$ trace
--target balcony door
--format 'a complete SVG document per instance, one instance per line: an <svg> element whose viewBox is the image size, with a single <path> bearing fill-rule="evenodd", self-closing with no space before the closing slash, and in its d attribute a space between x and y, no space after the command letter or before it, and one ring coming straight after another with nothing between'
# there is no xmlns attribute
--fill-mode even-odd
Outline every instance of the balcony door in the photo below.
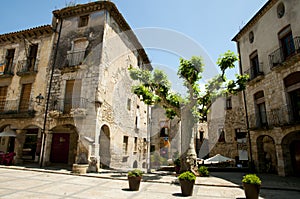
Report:
<svg viewBox="0 0 300 199"><path fill-rule="evenodd" d="M23 84L22 87L20 100L19 109L20 112L25 112L29 110L30 98L32 85L31 83L29 84Z"/></svg>
<svg viewBox="0 0 300 199"><path fill-rule="evenodd" d="M67 80L66 83L65 95L64 106L64 113L70 113L71 109L74 108L79 108L81 104L81 97L80 99L81 93L81 80Z"/></svg>
<svg viewBox="0 0 300 199"><path fill-rule="evenodd" d="M285 60L291 56L295 53L295 47L293 37L292 31L290 26L288 26L282 30L278 35L279 37L280 43L282 50L282 55L284 60Z"/></svg>
<svg viewBox="0 0 300 199"><path fill-rule="evenodd" d="M30 45L29 50L29 52L27 60L27 67L28 71L32 72L33 71L35 70L35 66L38 49L38 45L36 44L32 44L34 45Z"/></svg>
<svg viewBox="0 0 300 199"><path fill-rule="evenodd" d="M5 87L0 87L0 112L3 112L5 107L7 92L7 86L3 86Z"/></svg>

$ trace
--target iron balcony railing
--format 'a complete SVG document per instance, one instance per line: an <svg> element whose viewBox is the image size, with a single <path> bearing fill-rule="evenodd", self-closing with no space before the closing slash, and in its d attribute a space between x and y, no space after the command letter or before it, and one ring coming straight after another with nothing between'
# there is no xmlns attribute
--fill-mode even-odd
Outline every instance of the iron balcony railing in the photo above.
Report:
<svg viewBox="0 0 300 199"><path fill-rule="evenodd" d="M67 57L67 63L68 61L67 65L70 66L74 66L81 65L85 57L85 51L76 51L74 52L68 52Z"/></svg>
<svg viewBox="0 0 300 199"><path fill-rule="evenodd" d="M293 115L292 107L288 106L281 106L283 107L274 108L268 111L266 111L266 123L262 123L262 119L261 119L259 114L258 113L252 114L249 115L249 127L250 129L269 128L278 127L295 124L300 122L300 121L298 121L297 117Z"/></svg>
<svg viewBox="0 0 300 199"><path fill-rule="evenodd" d="M77 111L80 109L86 109L87 107L87 99L83 98L79 97L81 98L66 98L62 100L56 100L58 99L52 100L51 99L50 106L50 110L56 110L62 113L68 114L72 112Z"/></svg>
<svg viewBox="0 0 300 199"><path fill-rule="evenodd" d="M289 58L295 55L300 53L300 37L298 36L296 37L288 43L287 43L285 48L283 47L281 47L276 50L269 55L270 68L272 69L273 68L279 66Z"/></svg>
<svg viewBox="0 0 300 199"><path fill-rule="evenodd" d="M249 80L252 80L259 76L264 75L263 71L261 71L261 69L263 66L263 64L261 63L259 63L259 66L254 67L250 67L249 69L244 72L244 74L248 74L249 76Z"/></svg>
<svg viewBox="0 0 300 199"><path fill-rule="evenodd" d="M39 60L35 59L27 59L25 60L19 60L17 65L17 69L16 70L18 75L20 75L26 73L37 73L38 71L38 64Z"/></svg>
<svg viewBox="0 0 300 199"><path fill-rule="evenodd" d="M34 105L33 100L29 99L28 100L24 100L20 101L19 99L17 100L0 100L0 113L1 115L6 114L19 114L23 113L34 112Z"/></svg>

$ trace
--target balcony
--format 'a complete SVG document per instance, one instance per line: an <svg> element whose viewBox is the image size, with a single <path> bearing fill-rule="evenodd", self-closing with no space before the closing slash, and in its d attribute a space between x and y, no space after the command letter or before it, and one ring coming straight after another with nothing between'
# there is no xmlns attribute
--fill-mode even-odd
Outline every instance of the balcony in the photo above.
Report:
<svg viewBox="0 0 300 199"><path fill-rule="evenodd" d="M267 118L267 122L266 124L262 124L260 118L258 114L250 114L249 117L249 128L253 130L256 129L270 129L276 127L280 127L287 126L299 123L300 121L296 121L293 117L292 110L292 108L288 106L283 106L281 107L280 107L272 109L271 110L266 112Z"/></svg>
<svg viewBox="0 0 300 199"><path fill-rule="evenodd" d="M262 78L264 76L264 72L260 70L262 69L259 69L263 67L263 65L261 62L259 65L255 67L251 67L243 73L246 74L250 75L249 76L249 81L251 81L255 79L257 79L257 80Z"/></svg>
<svg viewBox="0 0 300 199"><path fill-rule="evenodd" d="M68 52L67 57L67 62L69 62L65 65L72 67L72 66L76 66L81 65L85 57L85 51L77 51L73 52Z"/></svg>
<svg viewBox="0 0 300 199"><path fill-rule="evenodd" d="M17 70L16 74L19 76L22 76L36 74L38 71L38 63L39 61L35 59L25 59L27 60L22 60L18 61L17 67L16 72Z"/></svg>
<svg viewBox="0 0 300 199"><path fill-rule="evenodd" d="M83 118L87 113L86 114L87 104L87 99L83 98L67 98L63 100L52 100L50 103L49 115L54 118L62 116L67 117L65 116L76 117L82 116Z"/></svg>
<svg viewBox="0 0 300 199"><path fill-rule="evenodd" d="M12 77L14 74L13 70L14 68L14 64L10 64L10 66L8 66L4 63L5 64L0 64L0 78Z"/></svg>
<svg viewBox="0 0 300 199"><path fill-rule="evenodd" d="M288 43L287 42L286 48L281 47L276 50L269 55L270 68L273 69L273 68L281 66L287 61L293 57L298 54L300 54L300 36L296 37Z"/></svg>
<svg viewBox="0 0 300 199"><path fill-rule="evenodd" d="M20 103L19 99L17 100L1 100L0 103L0 117L1 119L6 118L29 118L34 117L34 113L35 113L34 109L34 105L33 100L28 99L30 100L23 101Z"/></svg>

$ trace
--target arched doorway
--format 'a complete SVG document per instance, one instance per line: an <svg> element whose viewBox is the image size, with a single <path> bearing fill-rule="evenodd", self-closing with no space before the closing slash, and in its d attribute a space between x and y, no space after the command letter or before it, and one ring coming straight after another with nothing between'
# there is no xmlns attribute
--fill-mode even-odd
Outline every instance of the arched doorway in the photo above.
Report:
<svg viewBox="0 0 300 199"><path fill-rule="evenodd" d="M282 142L282 146L284 161L285 174L288 175L295 175L299 176L300 174L300 131L296 131L298 132L294 132L290 133L283 138Z"/></svg>
<svg viewBox="0 0 300 199"><path fill-rule="evenodd" d="M75 161L75 157L76 153L73 152L77 151L77 148L78 138L78 134L75 127L72 125L62 125L64 126L55 127L52 131L52 139L50 157L50 161L51 163L66 164L70 165L74 163Z"/></svg>
<svg viewBox="0 0 300 199"><path fill-rule="evenodd" d="M103 168L109 168L110 166L111 159L110 148L110 134L109 127L105 125L103 125L100 132L99 145L100 145L99 149L100 161L100 167Z"/></svg>
<svg viewBox="0 0 300 199"><path fill-rule="evenodd" d="M271 173L277 173L277 159L276 152L275 143L272 137L265 135L257 137L257 142L258 154L259 168L260 172Z"/></svg>

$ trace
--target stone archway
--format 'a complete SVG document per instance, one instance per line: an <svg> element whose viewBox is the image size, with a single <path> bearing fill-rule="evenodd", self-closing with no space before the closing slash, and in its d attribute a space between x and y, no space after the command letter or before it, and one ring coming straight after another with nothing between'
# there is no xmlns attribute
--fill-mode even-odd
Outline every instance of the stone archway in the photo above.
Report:
<svg viewBox="0 0 300 199"><path fill-rule="evenodd" d="M100 167L103 168L109 168L110 166L111 159L110 146L110 131L108 126L104 125L101 128L99 140L99 145L100 145L99 149L100 161Z"/></svg>
<svg viewBox="0 0 300 199"><path fill-rule="evenodd" d="M284 161L284 165L285 175L299 175L300 173L300 131L295 131L297 132L292 132L286 135L282 140L281 146L282 146L283 155Z"/></svg>
<svg viewBox="0 0 300 199"><path fill-rule="evenodd" d="M258 159L259 165L259 170L260 172L271 173L277 173L277 160L275 144L274 139L271 137L266 135L262 135L257 138Z"/></svg>

